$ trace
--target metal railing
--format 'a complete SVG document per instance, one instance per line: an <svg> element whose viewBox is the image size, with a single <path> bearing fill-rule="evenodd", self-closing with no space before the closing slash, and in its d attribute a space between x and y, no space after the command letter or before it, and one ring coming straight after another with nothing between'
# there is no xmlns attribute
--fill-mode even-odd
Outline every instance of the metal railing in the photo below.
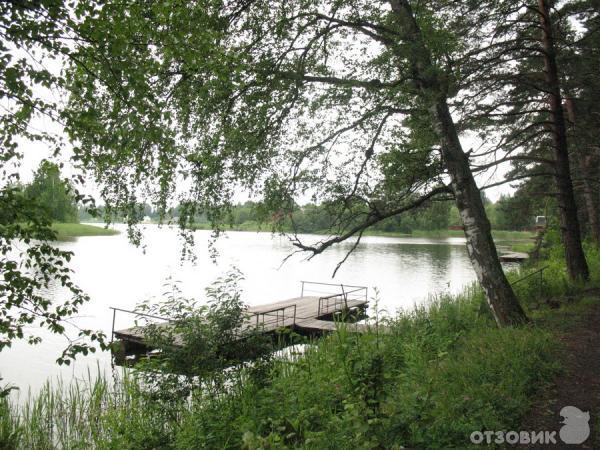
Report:
<svg viewBox="0 0 600 450"><path fill-rule="evenodd" d="M115 325L117 311L135 315L136 316L146 317L171 322L172 320L167 318L149 314L139 312L120 308L112 307L108 307L113 310L112 326L111 331L111 343L114 339Z"/></svg>
<svg viewBox="0 0 600 450"><path fill-rule="evenodd" d="M360 300L367 301L367 287L361 287L346 292L343 285L341 285L342 292L340 293L324 296L319 298L318 309L318 317L334 312L333 313L340 311L348 311L349 309L348 300Z"/></svg>
<svg viewBox="0 0 600 450"><path fill-rule="evenodd" d="M269 327L278 328L291 325L295 325L296 321L296 313L297 309L296 304L290 305L261 312L256 312L250 315L250 323L254 325L257 329L262 327L264 329ZM286 323L287 319L291 319L292 323Z"/></svg>
<svg viewBox="0 0 600 450"><path fill-rule="evenodd" d="M543 276L543 271L549 267L550 266L545 266L543 267L530 273L515 281L510 283L512 287L513 286L539 273L539 294L541 295L543 292L543 283L544 285Z"/></svg>
<svg viewBox="0 0 600 450"><path fill-rule="evenodd" d="M347 310L347 298L342 294L335 294L333 295L319 298L318 309L317 317L333 312L338 311Z"/></svg>
<svg viewBox="0 0 600 450"><path fill-rule="evenodd" d="M368 296L367 287L361 286L341 284L328 283L304 281L301 281L301 298L303 298L307 292L309 293L318 294L318 296L323 297L329 295L334 296L332 295L350 294L356 291L364 291L364 294L357 295L353 294L348 298L358 297L362 298L366 301ZM348 288L352 290L347 291Z"/></svg>

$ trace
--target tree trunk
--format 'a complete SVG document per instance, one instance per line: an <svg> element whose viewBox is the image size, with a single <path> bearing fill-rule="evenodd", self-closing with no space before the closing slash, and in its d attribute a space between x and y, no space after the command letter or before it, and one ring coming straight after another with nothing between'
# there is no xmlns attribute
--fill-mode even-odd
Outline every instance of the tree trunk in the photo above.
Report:
<svg viewBox="0 0 600 450"><path fill-rule="evenodd" d="M582 162L583 188L584 195L588 216L591 237L594 242L598 244L600 243L600 212L598 208L598 203L596 194L590 184L590 180L595 176L596 172L594 169L596 167L594 155L586 155Z"/></svg>
<svg viewBox="0 0 600 450"><path fill-rule="evenodd" d="M492 236L490 223L487 217L480 193L471 172L468 159L463 150L459 139L445 99L440 99L432 110L435 127L442 144L442 152L447 169L451 176L453 189L457 205L464 227L468 252L478 279L485 292L487 300L495 318L499 325L509 325L527 322L526 316L517 299L503 271Z"/></svg>
<svg viewBox="0 0 600 450"><path fill-rule="evenodd" d="M464 226L468 252L479 282L483 288L490 308L499 326L515 325L527 322L527 318L516 297L502 269L492 237L490 224L485 212L480 193L471 171L468 158L462 148L455 125L448 107L444 80L431 62L431 55L424 42L408 1L404 0L389 0L399 28L404 34L403 39L412 45L412 54L410 58L415 85L416 93L429 104L430 116L441 145L441 152L447 169L450 175L457 206Z"/></svg>
<svg viewBox="0 0 600 450"><path fill-rule="evenodd" d="M594 168L595 167L594 148L583 150L579 148L575 158L572 159L582 178L581 183L587 216L590 235L594 242L600 243L600 214L594 190L589 180L593 180L595 175ZM577 118L576 110L573 99L567 98L565 102L568 119L574 130L574 135L577 136L577 126L576 122ZM590 150L593 153L589 154Z"/></svg>
<svg viewBox="0 0 600 450"><path fill-rule="evenodd" d="M567 140L566 125L562 103L551 20L550 19L550 9L546 0L538 0L538 9L542 31L542 44L544 52L545 77L549 92L548 101L551 112L554 157L555 161L555 176L558 193L557 197L560 217L561 233L565 250L566 263L570 278L574 280L589 280L589 271L584 252L582 247L580 229L571 176Z"/></svg>

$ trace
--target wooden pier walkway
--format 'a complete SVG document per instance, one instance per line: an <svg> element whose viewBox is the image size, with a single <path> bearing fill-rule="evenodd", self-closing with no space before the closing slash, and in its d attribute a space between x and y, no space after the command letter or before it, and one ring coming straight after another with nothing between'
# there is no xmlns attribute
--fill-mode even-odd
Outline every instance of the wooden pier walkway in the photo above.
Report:
<svg viewBox="0 0 600 450"><path fill-rule="evenodd" d="M499 258L501 262L521 262L526 261L529 257L530 256L526 253L520 252L506 252L499 255Z"/></svg>
<svg viewBox="0 0 600 450"><path fill-rule="evenodd" d="M336 285L326 283L302 282L301 296L285 300L251 307L247 308L247 315L239 331L240 338L251 332L269 334L287 329L306 336L322 335L336 330L336 321L347 321L347 331L362 333L369 329L366 325L354 323L357 319L365 317L368 304L368 295L367 288L362 286ZM162 318L137 313L113 307L113 322L112 339L120 341L123 351L128 355L144 353L149 350L145 341L146 331L145 326L139 326L118 330L114 329L117 311L164 320L159 326L170 326L170 322ZM327 290L320 295L314 295L319 289Z"/></svg>

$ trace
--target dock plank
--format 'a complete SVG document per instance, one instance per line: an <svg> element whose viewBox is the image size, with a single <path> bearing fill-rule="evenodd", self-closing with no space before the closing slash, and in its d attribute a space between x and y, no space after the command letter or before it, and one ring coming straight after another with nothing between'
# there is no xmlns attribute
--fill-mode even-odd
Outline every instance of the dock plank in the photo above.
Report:
<svg viewBox="0 0 600 450"><path fill-rule="evenodd" d="M499 257L500 261L507 262L520 262L529 259L529 255L527 253L517 252L505 252L507 253L502 253Z"/></svg>

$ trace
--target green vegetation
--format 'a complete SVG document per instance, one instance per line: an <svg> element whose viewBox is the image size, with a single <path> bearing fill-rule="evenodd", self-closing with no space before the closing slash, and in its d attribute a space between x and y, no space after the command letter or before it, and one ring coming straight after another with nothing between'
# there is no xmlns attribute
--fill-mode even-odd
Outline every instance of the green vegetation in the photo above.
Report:
<svg viewBox="0 0 600 450"><path fill-rule="evenodd" d="M195 381L193 391L180 392L185 378L162 377L155 371L123 375L115 385L101 376L98 380L48 386L20 409L5 399L0 404L3 412L0 424L0 445L4 448L47 448L56 445L62 448L340 448L469 448L469 435L474 430L517 429L536 395L560 369L556 356L558 345L555 324L563 322L563 313L583 312L592 299L566 305L559 310L546 308L544 299L575 295L583 287L570 283L559 247L544 247L543 284L536 275L516 284L515 291L537 325L512 328L496 328L479 288L471 287L459 296L433 298L428 305L388 318L373 320L371 332L361 335L350 334L341 324L337 332L321 340L307 342L302 356L266 358L253 365L240 364L220 373L219 383L207 373ZM600 280L600 249L589 245L586 252L597 284ZM213 291L215 298L238 304L227 282ZM513 281L536 269L532 267L508 276ZM177 301L162 305L176 311Z"/></svg>
<svg viewBox="0 0 600 450"><path fill-rule="evenodd" d="M25 187L24 192L27 197L36 201L43 209L51 221L73 223L78 221L77 201L71 185L68 181L62 179L59 166L53 163L46 161L42 161L37 171L35 172L33 181Z"/></svg>
<svg viewBox="0 0 600 450"><path fill-rule="evenodd" d="M62 241L71 240L76 237L87 236L108 236L115 235L119 233L117 230L94 225L75 223L61 223L55 222L52 224L52 228L56 233L56 240Z"/></svg>
<svg viewBox="0 0 600 450"><path fill-rule="evenodd" d="M518 231L496 230L492 230L492 234L495 239L499 241L509 241L526 240L535 237L535 233L530 231ZM411 234L412 236L423 237L464 237L464 232L461 230L433 230L429 231L415 230Z"/></svg>
<svg viewBox="0 0 600 450"><path fill-rule="evenodd" d="M168 327L151 322L145 327L144 339L153 348L164 350L160 356L144 359L138 364L141 368L140 375L145 381L145 386L157 386L157 395L175 397L181 392L202 391L207 384L218 391L225 385L239 384L238 371L227 368L243 365L245 361L269 359L274 350L273 341L263 334L255 333L253 328L245 331L242 338L240 330L246 319L246 308L241 298L239 284L243 279L241 272L234 268L206 289L206 304L199 304L195 299L182 297L177 283L169 284L163 300L157 303L144 302L135 309L139 312L169 319L173 325ZM169 394L175 388L176 393Z"/></svg>
<svg viewBox="0 0 600 450"><path fill-rule="evenodd" d="M391 231L383 231L374 229L365 231L362 235L368 236L406 237L409 236L416 237L435 238L464 237L464 233L462 230L444 229L424 230L416 229L409 232ZM500 241L520 241L529 240L535 237L535 233L530 231L520 231L492 230L492 234L495 240ZM235 231L251 231L262 232L270 231L269 226L255 221L247 221L242 223L226 226L225 229ZM210 223L194 223L192 228L196 230L211 230ZM327 230L315 230L305 233L312 234L320 234ZM529 249L530 245L522 242L523 249L526 245Z"/></svg>
<svg viewBox="0 0 600 450"><path fill-rule="evenodd" d="M464 237L463 230L448 228L460 226L457 209L448 202L433 202L412 210L402 215L387 219L365 230L363 235L398 236L404 236L409 235L423 237ZM329 205L321 205L308 204L301 206L297 206L289 219L281 222L278 228L286 232L311 233L317 234L328 233L332 228L335 215L331 213ZM273 229L273 222L272 217L265 215L262 209L262 204L249 201L242 204L237 204L231 208L225 229L240 231L269 231ZM528 227L522 226L511 228L500 228L495 221L496 215L494 211L497 205L485 199L486 206L493 229L492 233L495 239L510 240L528 239L536 234L531 231L510 231L530 228L533 223L535 216L528 217ZM205 213L198 213L191 228L207 230L212 227ZM154 211L146 204L144 209L152 220L159 220L158 211ZM169 216L177 218L182 208L177 207L169 210Z"/></svg>
<svg viewBox="0 0 600 450"><path fill-rule="evenodd" d="M510 251L515 252L528 253L532 251L534 249L535 245L533 241L525 242L519 242L515 241L511 242L506 242L500 241L501 246L502 245L507 244L510 250Z"/></svg>
<svg viewBox="0 0 600 450"><path fill-rule="evenodd" d="M75 198L69 184L60 178L59 166L43 161L35 175L32 183L26 186L14 183L0 187L0 350L10 346L13 340L25 339L32 345L41 342L37 327L43 327L55 334L65 334L65 320L78 312L80 306L90 298L70 279L72 271L68 265L73 253L51 245L57 238L66 239L76 233L107 233L100 229L95 230L74 223L53 225L52 221L76 219ZM97 351L95 343L72 338L56 362L68 364L77 354ZM104 347L104 333L80 328L78 338L88 338ZM53 284L63 286L65 294L61 294L62 300L47 297L53 291L49 289ZM0 395L4 392L0 386Z"/></svg>
<svg viewBox="0 0 600 450"><path fill-rule="evenodd" d="M274 448L294 447L317 448L398 448L402 445L421 448L467 446L469 434L474 430L514 428L527 408L536 386L547 381L557 368L552 362L553 341L549 333L539 330L500 330L477 318L475 304L440 301L428 309L400 318L393 326L391 336L372 333L357 338L343 331L314 345L297 362L279 361L272 364L264 374L247 377L244 384L218 396L196 396L190 404L167 397L167 401L145 394L135 378L125 378L114 388L103 378L91 384L75 384L66 391L49 385L25 407L20 421L16 421L16 411L5 411L5 421L13 424L3 425L0 440L4 448L50 448L54 438L61 448Z"/></svg>

